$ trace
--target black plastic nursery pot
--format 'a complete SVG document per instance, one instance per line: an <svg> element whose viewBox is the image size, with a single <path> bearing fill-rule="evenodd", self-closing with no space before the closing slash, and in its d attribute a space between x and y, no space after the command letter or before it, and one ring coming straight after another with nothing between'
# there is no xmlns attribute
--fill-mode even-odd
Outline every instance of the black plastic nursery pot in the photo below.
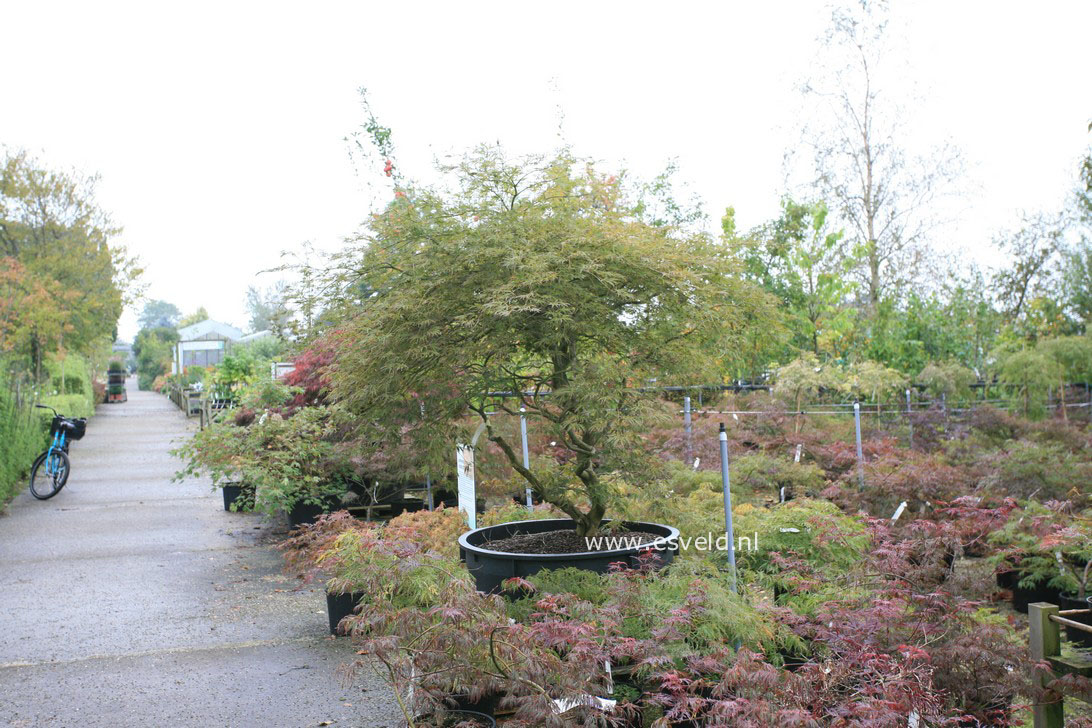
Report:
<svg viewBox="0 0 1092 728"><path fill-rule="evenodd" d="M1019 579L1018 574L1015 570L1011 570L997 571L995 577L997 586L1002 589L1010 590L1014 588Z"/></svg>
<svg viewBox="0 0 1092 728"><path fill-rule="evenodd" d="M678 550L679 529L666 525L641 522L624 522L625 528L659 535L655 541L637 546L615 550L558 554L529 554L494 551L484 547L487 542L516 535L575 529L575 523L568 519L550 519L514 522L472 530L459 537L460 555L474 579L478 590L487 593L500 593L503 581L515 577L527 577L545 569L575 568L607 574L612 564L621 562L631 567L636 567L640 556L651 552L659 556L661 569L673 560Z"/></svg>
<svg viewBox="0 0 1092 728"><path fill-rule="evenodd" d="M1012 605L1015 610L1025 614L1029 612L1029 604L1040 602L1058 603L1059 599L1058 590L1049 588L1045 585L1038 585L1028 588L1024 588L1015 583L1011 588L1012 592Z"/></svg>
<svg viewBox="0 0 1092 728"><path fill-rule="evenodd" d="M390 517L396 517L406 512L417 512L424 509L425 504L421 499L415 498L404 498L390 503Z"/></svg>
<svg viewBox="0 0 1092 728"><path fill-rule="evenodd" d="M494 718L478 712L461 710L448 710L441 716L435 716L431 714L420 716L414 720L416 725L432 728L449 728L464 725L486 728L496 728L496 722Z"/></svg>
<svg viewBox="0 0 1092 728"><path fill-rule="evenodd" d="M326 599L330 634L334 635L341 634L338 628L341 620L353 613L357 605L367 595L364 593L354 592L339 594L326 591Z"/></svg>
<svg viewBox="0 0 1092 728"><path fill-rule="evenodd" d="M1091 598L1081 599L1060 594L1058 601L1061 610L1092 609ZM1092 632L1088 632L1075 628L1065 626L1066 635L1068 640L1076 645L1086 647L1092 647ZM1067 615L1066 618L1076 622L1092 626L1092 612L1083 614Z"/></svg>
<svg viewBox="0 0 1092 728"><path fill-rule="evenodd" d="M479 713L491 717L495 717L497 704L501 697L497 695L485 695L477 700L471 700L469 694L453 694L448 696L444 701L456 711L467 711L473 713Z"/></svg>
<svg viewBox="0 0 1092 728"><path fill-rule="evenodd" d="M299 501L289 510L288 515L290 527L295 528L305 524L312 524L322 514L336 510L340 507L340 500L333 498L327 498L318 503Z"/></svg>
<svg viewBox="0 0 1092 728"><path fill-rule="evenodd" d="M255 501L255 492L253 488L242 484L234 483L221 486L225 511L231 511L234 504L237 511L247 511L253 509Z"/></svg>

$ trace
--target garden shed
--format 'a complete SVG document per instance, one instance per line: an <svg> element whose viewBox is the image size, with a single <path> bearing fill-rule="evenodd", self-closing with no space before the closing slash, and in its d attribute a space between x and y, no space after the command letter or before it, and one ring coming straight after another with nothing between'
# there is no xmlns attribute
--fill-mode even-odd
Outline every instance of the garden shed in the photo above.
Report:
<svg viewBox="0 0 1092 728"><path fill-rule="evenodd" d="M243 332L235 327L212 319L206 320L178 329L179 338L173 354L172 373L178 373L191 366L207 367L217 365L230 351L231 345L243 338Z"/></svg>

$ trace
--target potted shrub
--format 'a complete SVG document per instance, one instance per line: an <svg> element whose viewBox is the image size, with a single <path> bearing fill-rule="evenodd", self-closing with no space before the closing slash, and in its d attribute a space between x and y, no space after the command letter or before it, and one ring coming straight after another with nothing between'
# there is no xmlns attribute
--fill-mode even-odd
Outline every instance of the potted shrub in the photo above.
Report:
<svg viewBox="0 0 1092 728"><path fill-rule="evenodd" d="M1059 602L1062 610L1090 609L1088 598L1092 593L1089 588L1092 577L1092 511L1086 511L1073 516L1069 523L1045 537L1040 544L1043 550L1054 557L1055 564L1063 581L1059 596ZM1068 639L1075 643L1086 646L1092 646L1092 633L1066 627ZM1092 614L1071 615L1072 620L1092 625Z"/></svg>
<svg viewBox="0 0 1092 728"><path fill-rule="evenodd" d="M999 574L999 584L1008 584L1012 592L1012 606L1018 611L1027 613L1029 604L1042 601L1054 603L1059 602L1059 592L1076 587L1071 577L1059 568L1058 560L1053 552L1043 547L1044 540L1056 533L1063 525L1064 515L1057 510L1030 500L1023 509L1014 510L1003 527L989 536L988 541L1001 549L991 559Z"/></svg>
<svg viewBox="0 0 1092 728"><path fill-rule="evenodd" d="M340 430L343 424L338 413L324 407L307 407L286 416L270 410L259 416L253 411L244 409L238 411L233 419L219 419L197 433L173 453L187 461L185 467L175 475L176 479L203 473L210 475L215 487L243 482L255 489L255 509L268 513L286 512L293 527L313 521L319 514L340 508L353 472L349 454L344 447Z"/></svg>
<svg viewBox="0 0 1092 728"><path fill-rule="evenodd" d="M257 444L251 430L246 425L237 425L235 419L216 420L197 432L181 446L171 451L173 455L184 460L185 464L172 478L176 482L189 477L206 475L211 479L213 488L222 488L225 510L253 509L256 491L253 481L246 481L242 472L253 467L253 461L258 457Z"/></svg>
<svg viewBox="0 0 1092 728"><path fill-rule="evenodd" d="M820 500L799 499L769 508L758 508L744 503L736 509L736 533L759 540L754 549L744 549L737 553L737 561L757 583L769 589L777 602L799 601L798 609L816 601L813 592L821 592L828 586L841 583L849 572L860 563L872 544L870 534L861 519L843 514L834 504Z"/></svg>
<svg viewBox="0 0 1092 728"><path fill-rule="evenodd" d="M256 489L252 486L242 482L227 482L221 484L224 506L224 511L248 511L253 510L255 501Z"/></svg>
<svg viewBox="0 0 1092 728"><path fill-rule="evenodd" d="M109 363L107 372L108 376L108 385L124 385L126 378L126 373L122 362L114 360Z"/></svg>
<svg viewBox="0 0 1092 728"><path fill-rule="evenodd" d="M376 554L359 562L356 574L367 584L366 607L343 621L391 687L409 726L432 726L456 711L468 710L486 715L490 709L514 711L514 718L526 725L560 724L555 698L565 696L607 695L609 683L603 666L608 654L588 625L580 621L524 624L510 621L502 599L481 594L456 561L422 551L408 542L378 541Z"/></svg>
<svg viewBox="0 0 1092 728"><path fill-rule="evenodd" d="M542 565L602 563L564 544L599 536L615 498L616 477L637 485L659 477L661 463L645 446L642 435L671 415L648 380L715 371L716 352L740 339L749 322L771 311L766 294L740 278L725 251L703 235L653 213L656 192L668 185L632 190L619 177L600 174L585 162L566 156L512 162L497 149L482 148L454 169L460 191L449 198L428 190L402 187L382 215L374 215L362 260L353 260L353 276L363 270L374 297L339 330L337 364L330 373L332 396L376 430L370 440L390 446L409 441L434 457L432 472L450 468L454 442L469 443L475 423L539 501L553 505L568 518L470 533L460 541L481 588L494 588L499 573L483 558L487 552L521 555L524 573ZM493 412L517 418L522 411L532 430L554 445L525 466L517 443L495 423ZM674 532L669 526L630 524L662 540ZM539 544L521 553L510 540L521 535L537 536ZM490 539L507 539L506 551L489 548Z"/></svg>
<svg viewBox="0 0 1092 728"><path fill-rule="evenodd" d="M351 614L366 595L359 591L353 591L351 568L343 571L344 560L353 561L361 551L362 539L349 535L358 532L370 532L375 526L371 524L364 524L344 511L319 516L312 524L305 524L295 531L292 536L280 544L289 568L306 581L311 581L316 575L324 574L330 577L326 585L326 600L330 634L339 634L339 625L345 617ZM365 533L361 538L370 538L371 534Z"/></svg>
<svg viewBox="0 0 1092 728"><path fill-rule="evenodd" d="M107 403L123 402L127 400L125 387L120 384L110 384L107 388Z"/></svg>

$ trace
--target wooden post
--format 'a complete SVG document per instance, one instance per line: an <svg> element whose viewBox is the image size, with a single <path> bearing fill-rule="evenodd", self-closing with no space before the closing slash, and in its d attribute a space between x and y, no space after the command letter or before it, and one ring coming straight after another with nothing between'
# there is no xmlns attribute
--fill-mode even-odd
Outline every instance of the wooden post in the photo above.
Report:
<svg viewBox="0 0 1092 728"><path fill-rule="evenodd" d="M1043 602L1029 604L1029 619L1030 653L1031 659L1036 662L1045 662L1047 657L1060 656L1060 637L1058 624L1050 620L1050 616L1058 613L1060 608L1055 605ZM1063 702L1060 696L1054 703L1035 704L1033 708L1034 728L1064 728ZM1044 687L1053 677L1052 671L1035 670L1035 678L1039 685Z"/></svg>

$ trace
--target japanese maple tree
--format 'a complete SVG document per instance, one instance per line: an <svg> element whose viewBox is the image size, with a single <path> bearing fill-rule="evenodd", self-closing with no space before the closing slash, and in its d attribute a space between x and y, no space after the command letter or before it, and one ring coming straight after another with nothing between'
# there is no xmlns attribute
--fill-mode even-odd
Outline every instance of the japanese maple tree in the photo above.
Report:
<svg viewBox="0 0 1092 728"><path fill-rule="evenodd" d="M342 327L341 348L331 374L334 395L370 423L391 423L393 437L452 443L453 424L472 416L483 422L486 435L542 500L554 504L575 521L579 536L596 532L612 498L611 474L636 482L649 473L652 459L639 438L662 410L647 380L712 375L711 364L768 310L766 296L738 278L728 252L705 234L650 214L653 205L621 177L600 174L591 164L564 154L513 161L494 148L481 148L447 171L454 177L453 192L399 186L392 204L372 221L353 273L375 292ZM518 415L521 406L538 432L547 432L563 453L524 465L518 446L490 418L491 411ZM406 413L421 414L417 425L407 424Z"/></svg>

